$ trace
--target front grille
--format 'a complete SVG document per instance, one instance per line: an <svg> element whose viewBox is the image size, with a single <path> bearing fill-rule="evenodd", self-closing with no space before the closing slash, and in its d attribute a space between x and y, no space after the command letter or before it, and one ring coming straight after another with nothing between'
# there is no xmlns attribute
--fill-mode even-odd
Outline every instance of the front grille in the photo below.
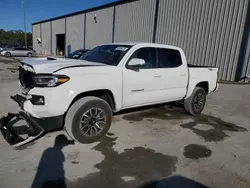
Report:
<svg viewBox="0 0 250 188"><path fill-rule="evenodd" d="M20 83L24 88L28 88L30 89L34 87L34 83L33 78L35 74L32 72L28 71L21 67L19 69L19 77Z"/></svg>

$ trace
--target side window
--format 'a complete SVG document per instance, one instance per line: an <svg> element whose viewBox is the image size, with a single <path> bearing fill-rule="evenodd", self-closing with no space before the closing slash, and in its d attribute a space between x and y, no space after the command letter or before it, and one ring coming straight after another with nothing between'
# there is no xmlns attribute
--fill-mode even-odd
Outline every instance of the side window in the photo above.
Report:
<svg viewBox="0 0 250 188"><path fill-rule="evenodd" d="M20 48L21 51L27 51L29 49L25 48Z"/></svg>
<svg viewBox="0 0 250 188"><path fill-rule="evenodd" d="M158 49L158 67L161 68L173 68L181 66L182 64L181 56L178 50L169 49L159 48Z"/></svg>
<svg viewBox="0 0 250 188"><path fill-rule="evenodd" d="M134 52L130 59L132 58L136 58L143 59L145 61L145 65L144 68L156 68L156 48L148 47L144 47L146 48L141 48Z"/></svg>
<svg viewBox="0 0 250 188"><path fill-rule="evenodd" d="M14 48L19 51L23 51L24 49L25 48L17 47L18 48Z"/></svg>

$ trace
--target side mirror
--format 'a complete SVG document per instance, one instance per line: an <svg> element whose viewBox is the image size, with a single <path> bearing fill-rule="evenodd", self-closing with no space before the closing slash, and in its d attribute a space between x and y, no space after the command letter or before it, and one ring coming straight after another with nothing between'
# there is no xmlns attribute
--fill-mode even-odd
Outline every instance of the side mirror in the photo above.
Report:
<svg viewBox="0 0 250 188"><path fill-rule="evenodd" d="M139 68L144 67L145 63L145 60L137 58L134 58L130 60L128 64L129 67L134 68Z"/></svg>

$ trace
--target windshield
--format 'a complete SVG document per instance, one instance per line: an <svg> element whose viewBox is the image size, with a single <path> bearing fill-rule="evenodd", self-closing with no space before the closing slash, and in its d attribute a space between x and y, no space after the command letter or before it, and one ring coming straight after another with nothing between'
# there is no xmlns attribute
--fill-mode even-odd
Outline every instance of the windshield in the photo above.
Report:
<svg viewBox="0 0 250 188"><path fill-rule="evenodd" d="M73 52L72 52L67 56L70 57L74 58L76 56L80 56L84 53L82 51L78 50Z"/></svg>
<svg viewBox="0 0 250 188"><path fill-rule="evenodd" d="M78 59L84 54L90 50L85 50L87 49L83 50L77 50L73 52L71 52L68 56L68 58Z"/></svg>
<svg viewBox="0 0 250 188"><path fill-rule="evenodd" d="M130 45L101 45L103 46L98 46L92 50L82 56L80 59L88 61L103 63L108 65L117 66L123 57L128 51L131 47Z"/></svg>

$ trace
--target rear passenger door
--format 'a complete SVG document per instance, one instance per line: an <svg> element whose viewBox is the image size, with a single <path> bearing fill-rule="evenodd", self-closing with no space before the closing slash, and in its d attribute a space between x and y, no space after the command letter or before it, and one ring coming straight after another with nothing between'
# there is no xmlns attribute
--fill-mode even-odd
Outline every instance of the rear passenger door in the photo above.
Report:
<svg viewBox="0 0 250 188"><path fill-rule="evenodd" d="M27 56L27 54L29 50L26 48L20 48L21 52L21 56Z"/></svg>
<svg viewBox="0 0 250 188"><path fill-rule="evenodd" d="M22 48L18 47L16 49L15 47L12 55L17 56L22 56L23 50L22 52Z"/></svg>
<svg viewBox="0 0 250 188"><path fill-rule="evenodd" d="M161 48L157 48L157 53L158 61L157 66L158 70L157 72L161 78L161 79L158 80L160 85L161 85L162 93L163 94L161 100L164 101L171 101L178 100L182 99L185 95L186 93L186 89L188 82L188 73L187 66L183 64L183 63L180 52L178 50L174 49Z"/></svg>

